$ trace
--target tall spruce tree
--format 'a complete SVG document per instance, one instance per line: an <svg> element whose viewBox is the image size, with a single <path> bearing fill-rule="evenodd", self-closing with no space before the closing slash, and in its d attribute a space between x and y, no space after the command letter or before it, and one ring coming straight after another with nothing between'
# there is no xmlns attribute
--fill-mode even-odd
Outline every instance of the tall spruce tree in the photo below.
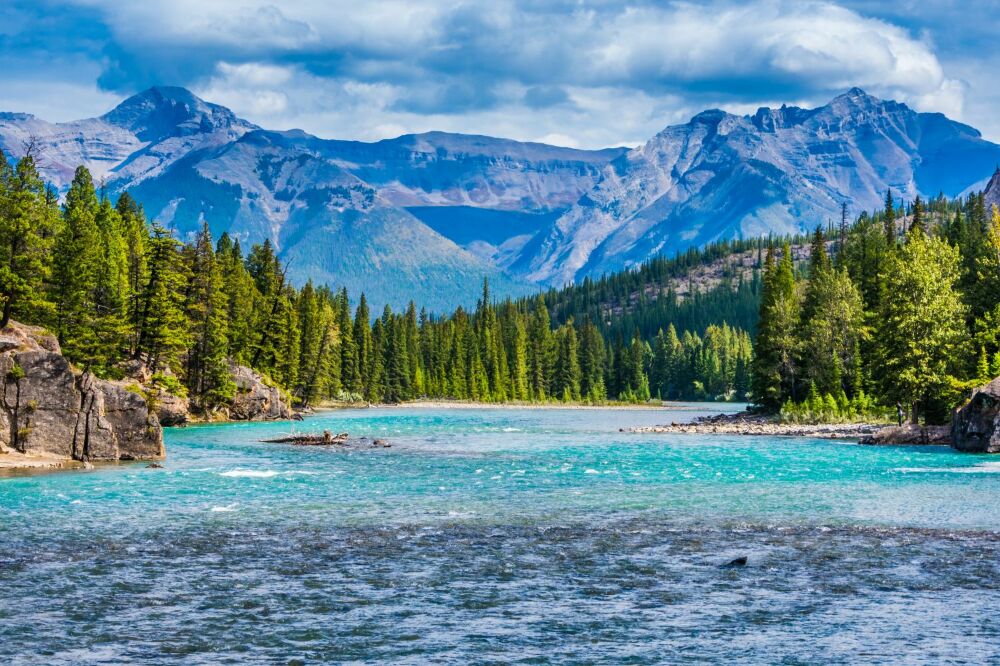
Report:
<svg viewBox="0 0 1000 666"><path fill-rule="evenodd" d="M56 216L47 201L45 187L38 173L35 161L35 150L31 147L13 167L0 150L0 298L2 302L2 314L0 318L0 328L6 327L14 316L37 323L47 321L51 315L49 302L44 298L44 286L50 272L49 253L57 222Z"/></svg>
<svg viewBox="0 0 1000 666"><path fill-rule="evenodd" d="M94 288L100 264L100 242L96 219L99 205L90 172L83 166L77 168L65 201L62 224L53 249L53 269L51 298L55 305L55 331L65 356L87 369L94 368L99 342L95 324L97 313L94 301Z"/></svg>
<svg viewBox="0 0 1000 666"><path fill-rule="evenodd" d="M228 403L234 396L236 387L229 372L228 341L229 306L224 288L223 274L215 255L210 231L206 222L194 243L185 248L188 284L185 292L186 298L185 311L191 343L185 361L185 384L194 403L201 409L210 409Z"/></svg>

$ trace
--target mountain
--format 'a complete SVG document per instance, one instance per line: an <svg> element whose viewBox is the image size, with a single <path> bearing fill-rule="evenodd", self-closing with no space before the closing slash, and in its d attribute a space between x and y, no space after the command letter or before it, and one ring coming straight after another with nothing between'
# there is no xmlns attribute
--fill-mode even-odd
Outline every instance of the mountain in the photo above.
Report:
<svg viewBox="0 0 1000 666"><path fill-rule="evenodd" d="M671 253L721 239L799 232L840 217L841 204L846 202L852 214L880 207L888 188L905 200L942 193L953 197L984 177L1000 158L1000 147L983 139L978 131L938 114L918 113L903 104L877 99L856 88L813 110L794 107L762 108L752 116L738 116L718 110L703 111L686 124L668 127L645 144L607 164L596 186L533 240L511 268L538 283L559 284L631 266L659 253Z"/></svg>
<svg viewBox="0 0 1000 666"><path fill-rule="evenodd" d="M585 151L484 137L433 132L372 143L323 140L300 131L270 132L237 117L230 109L203 101L183 88L155 87L131 97L100 118L53 124L26 114L0 113L0 148L16 157L34 140L45 177L64 191L77 165L84 163L111 194L128 190L143 204L149 216L187 239L207 220L215 237L226 231L246 245L269 239L288 263L291 278L300 284L308 279L365 293L378 309L385 301L399 308L412 298L436 310L474 303L484 277L490 278L496 293L520 294L533 288L500 269L500 254L511 255L594 184L602 166L625 150Z"/></svg>
<svg viewBox="0 0 1000 666"><path fill-rule="evenodd" d="M310 279L365 292L377 308L383 301L399 307L412 298L438 310L475 302L483 276L491 279L496 294L516 294L635 266L648 258L720 240L804 231L838 218L845 201L852 215L880 207L888 188L901 200L979 190L1000 159L1000 146L984 140L978 131L939 114L919 113L898 102L877 99L856 88L813 110L786 106L741 116L718 110L703 111L686 123L668 127L636 149L580 150L480 136L431 132L372 142L321 139L298 130L269 132L179 87L155 87L134 96L99 118L53 124L26 114L0 112L0 148L16 157L34 140L45 176L59 188L67 187L77 164L85 164L112 194L129 189L154 219L187 238L206 220L216 236L226 231L246 245L269 239L288 263L291 277L300 283Z"/></svg>
<svg viewBox="0 0 1000 666"><path fill-rule="evenodd" d="M999 165L984 190L984 200L988 212L994 206L1000 208L1000 167Z"/></svg>

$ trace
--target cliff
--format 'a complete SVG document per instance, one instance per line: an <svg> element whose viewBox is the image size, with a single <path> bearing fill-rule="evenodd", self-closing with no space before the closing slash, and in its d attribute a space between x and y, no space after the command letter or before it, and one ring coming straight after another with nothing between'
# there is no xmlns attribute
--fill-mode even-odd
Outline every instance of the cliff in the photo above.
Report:
<svg viewBox="0 0 1000 666"><path fill-rule="evenodd" d="M159 459L164 457L162 429L143 396L115 383L97 378L93 374L76 372L63 356L55 338L40 329L13 322L0 332L0 380L2 387L0 398L0 453L12 452L29 456L80 461L105 461Z"/></svg>

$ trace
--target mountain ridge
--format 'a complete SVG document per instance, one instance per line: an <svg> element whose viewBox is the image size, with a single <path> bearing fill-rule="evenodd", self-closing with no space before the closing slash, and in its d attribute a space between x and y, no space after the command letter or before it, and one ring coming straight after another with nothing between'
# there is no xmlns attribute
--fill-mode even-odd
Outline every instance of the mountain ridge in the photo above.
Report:
<svg viewBox="0 0 1000 666"><path fill-rule="evenodd" d="M300 130L268 131L180 87L157 86L132 96L101 117L53 124L26 114L0 112L0 148L15 156L31 139L38 143L44 176L65 189L77 164L85 164L112 194L129 189L154 219L187 238L206 220L215 235L225 231L245 244L270 239L282 256L293 259L291 278L300 283L313 276L336 285L368 286L369 300L397 305L412 296L446 308L445 296L473 304L482 278L489 277L499 293L519 293L632 267L649 258L724 239L799 232L839 217L841 203L849 202L852 214L878 207L890 187L902 201L943 192L952 196L986 181L986 175L1000 160L1000 146L984 140L978 130L935 113L918 113L902 103L876 98L855 87L812 110L788 105L739 115L709 108L681 124L667 126L639 147L583 150L508 139L433 131L368 142L319 138Z"/></svg>

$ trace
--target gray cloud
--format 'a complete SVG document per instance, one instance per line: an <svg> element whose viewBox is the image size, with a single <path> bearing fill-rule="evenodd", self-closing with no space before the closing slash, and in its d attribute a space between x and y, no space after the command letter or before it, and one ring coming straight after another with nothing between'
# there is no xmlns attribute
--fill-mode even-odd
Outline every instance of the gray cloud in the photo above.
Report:
<svg viewBox="0 0 1000 666"><path fill-rule="evenodd" d="M47 0L43 12L33 11L21 0L18 21L36 22L63 9L80 18L88 37L47 45L85 53L100 70L98 88L126 95L154 83L185 85L261 123L284 127L298 126L326 136L374 138L399 130L412 132L434 127L535 139L554 135L586 145L633 143L707 105L742 110L768 103L819 103L853 84L928 109L963 117L969 83L951 76L925 30L894 15L873 16L864 2L853 9L822 1L765 0L708 2L589 2L512 0L327 2L319 0L252 2L244 0L146 0L140 4L110 0Z"/></svg>

